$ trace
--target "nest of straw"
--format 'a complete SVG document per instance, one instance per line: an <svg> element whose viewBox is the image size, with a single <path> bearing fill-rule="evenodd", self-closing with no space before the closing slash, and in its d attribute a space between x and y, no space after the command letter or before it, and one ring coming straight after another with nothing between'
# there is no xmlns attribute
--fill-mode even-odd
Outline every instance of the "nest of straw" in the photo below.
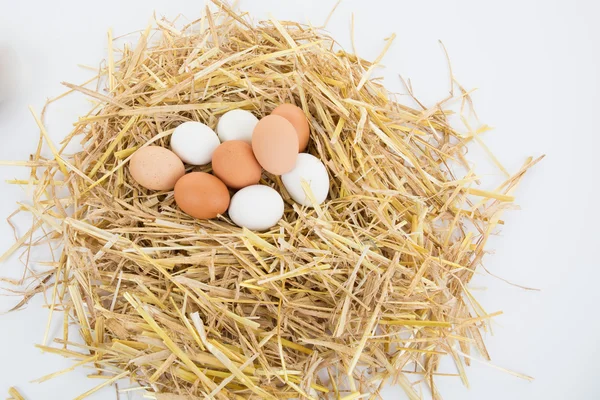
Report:
<svg viewBox="0 0 600 400"><path fill-rule="evenodd" d="M59 310L80 327L82 341L69 337L66 327L62 338L47 338L40 348L97 369L93 376L105 379L94 391L126 377L140 384L154 399L286 399L375 399L384 383L399 384L411 400L421 397L413 381L424 382L435 399L440 398L434 379L441 357L451 356L463 381L473 348L489 360L481 333L490 317L466 288L483 256L488 237L501 222L500 215L513 202L512 190L535 160L530 159L494 191L481 190L464 157L468 143L477 135L462 134L449 125L443 106L415 109L398 104L371 75L381 58L371 63L338 48L332 38L312 27L272 19L253 26L244 15L215 0L218 9L181 28L162 20L146 29L135 47L116 48L109 32L109 55L97 79L105 79L107 88L99 91L67 83L68 88L94 98L95 107L79 120L61 145L51 143L41 118L34 114L41 131L39 148L26 165L31 167L30 185L35 187L32 204L20 208L33 216L33 226L3 258L23 245L29 252L34 245L56 240L61 252L34 292L48 289L50 316ZM151 144L167 146L174 126L193 119L214 127L220 115L232 109L245 108L261 118L282 102L298 103L309 117L311 132L309 151L325 163L331 178L329 201L311 210L291 202L279 178L265 173L260 182L281 192L286 200L285 217L270 232L258 233L235 227L225 214L215 221L194 220L177 209L171 192L152 192L139 187L129 175L127 163L135 150ZM84 150L66 155L65 146L79 140ZM463 165L467 172L456 177L452 167ZM457 97L468 105L468 94L462 90ZM30 240L39 229L46 233L37 241ZM53 157L40 156L45 145ZM210 166L187 169L211 171Z"/></svg>

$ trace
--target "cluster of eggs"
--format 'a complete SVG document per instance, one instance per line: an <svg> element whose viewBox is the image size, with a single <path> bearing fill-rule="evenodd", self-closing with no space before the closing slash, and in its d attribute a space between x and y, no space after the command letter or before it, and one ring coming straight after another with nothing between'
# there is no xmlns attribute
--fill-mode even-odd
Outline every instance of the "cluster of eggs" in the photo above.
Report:
<svg viewBox="0 0 600 400"><path fill-rule="evenodd" d="M232 110L224 114L219 120L215 131L203 123L192 121L183 123L176 127L171 137L171 150L158 146L145 146L136 151L130 161L129 169L132 177L136 182L147 189L164 191L174 189L175 202L182 211L197 219L211 219L228 211L230 219L238 226L254 230L265 230L277 224L284 212L284 202L279 192L268 186L259 184L263 169L272 174L281 176L282 182L292 199L303 206L312 207L314 201L319 204L325 201L329 188L329 176L323 163L315 157L303 152L308 146L310 131L308 121L302 109L292 104L282 104L273 110L271 114L259 120L250 112L243 110ZM201 172L185 173L185 164L196 166L212 163L212 174ZM309 199L303 186L304 181L308 186L314 198ZM231 198L229 189L237 191Z"/></svg>

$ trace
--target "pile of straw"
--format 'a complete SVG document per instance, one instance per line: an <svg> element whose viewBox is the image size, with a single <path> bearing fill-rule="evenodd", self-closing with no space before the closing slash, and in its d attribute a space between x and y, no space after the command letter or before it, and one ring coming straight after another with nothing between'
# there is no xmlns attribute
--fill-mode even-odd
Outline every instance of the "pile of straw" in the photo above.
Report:
<svg viewBox="0 0 600 400"><path fill-rule="evenodd" d="M60 254L35 291L48 290L50 316L62 310L79 326L83 343L69 336L66 324L63 336L38 347L98 369L92 376L105 379L96 390L126 377L140 384L153 399L350 399L375 398L385 383L399 384L411 400L422 397L414 379L427 385L435 399L440 398L434 379L441 357L452 356L462 381L474 347L483 359L489 359L481 334L490 318L466 288L483 256L488 238L501 221L500 215L514 201L511 193L528 168L538 161L531 159L494 191L481 190L464 156L468 145L480 132L463 135L449 125L443 106L414 109L398 104L371 76L382 57L372 64L342 50L320 29L272 19L253 26L248 17L215 0L218 9L179 29L164 20L146 28L135 48L116 48L110 33L108 59L98 78L107 82L106 92L66 83L70 89L90 96L97 103L60 145L53 145L40 118L33 112L41 131L39 146L28 163L35 192L31 204L19 207L33 216L33 226L2 259L23 246L26 251L49 240L59 243ZM136 185L126 167L135 150L151 144L166 146L175 126L192 119L214 126L222 113L243 107L261 118L282 102L294 102L303 108L312 126L309 151L325 163L331 178L329 201L312 210L291 202L279 178L265 173L260 183L275 187L286 199L285 214L279 225L264 234L237 228L225 215L216 220L194 220L177 209L171 192L152 193ZM71 156L62 151L71 141L81 141L83 150ZM452 166L462 166L469 172L455 177ZM54 154L49 160L40 155L44 145ZM461 90L458 99L468 106L468 94ZM39 241L29 241L40 229L46 232ZM189 169L208 171L210 166Z"/></svg>

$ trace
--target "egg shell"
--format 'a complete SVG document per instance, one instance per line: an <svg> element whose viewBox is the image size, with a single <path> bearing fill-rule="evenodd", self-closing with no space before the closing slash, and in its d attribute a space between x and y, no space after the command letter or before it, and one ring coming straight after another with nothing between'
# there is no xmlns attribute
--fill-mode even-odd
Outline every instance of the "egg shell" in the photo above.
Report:
<svg viewBox="0 0 600 400"><path fill-rule="evenodd" d="M294 168L298 154L298 137L292 124L283 117L276 115L270 115L261 119L254 129L252 140L252 146L256 159L263 168L272 174L279 175L289 172Z"/></svg>
<svg viewBox="0 0 600 400"><path fill-rule="evenodd" d="M176 183L185 173L184 165L177 155L168 149L158 146L146 146L136 151L129 162L129 170L132 177L139 185L151 190L169 190L173 189Z"/></svg>
<svg viewBox="0 0 600 400"><path fill-rule="evenodd" d="M230 194L225 184L218 178L210 174L202 172L192 172L181 177L177 182L175 186L174 195L176 203L182 211L191 216L200 219L210 219L226 212L229 206L230 200Z"/></svg>
<svg viewBox="0 0 600 400"><path fill-rule="evenodd" d="M280 195L277 191L270 187L262 185L251 185L240 190L232 197L229 209L229 215L232 221L238 226L257 231L264 231L276 225L283 216L284 210L284 202Z"/></svg>
<svg viewBox="0 0 600 400"><path fill-rule="evenodd" d="M282 104L275 108L271 113L273 115L278 115L283 117L289 121L294 127L298 136L299 146L298 152L302 152L307 149L310 135L310 129L308 120L302 109L295 105L286 103L287 104Z"/></svg>
<svg viewBox="0 0 600 400"><path fill-rule="evenodd" d="M251 145L241 140L234 140L222 143L214 152L212 163L213 173L229 187L234 189L238 189L258 183L261 177L262 169L254 155Z"/></svg>
<svg viewBox="0 0 600 400"><path fill-rule="evenodd" d="M171 137L171 148L175 154L179 156L183 162L193 165L204 165L211 162L213 153L220 143L218 136L210 127L200 122L192 121L188 121L176 127Z"/></svg>
<svg viewBox="0 0 600 400"><path fill-rule="evenodd" d="M219 138L222 142L234 140L241 140L250 144L252 141L252 134L254 129L259 121L257 117L247 110L235 109L227 112L221 116L217 125L217 133Z"/></svg>
<svg viewBox="0 0 600 400"><path fill-rule="evenodd" d="M286 189L294 201L304 206L311 207L313 206L310 200L306 194L302 186L302 180L306 181L309 185L317 204L321 204L326 200L329 190L329 177L325 165L318 159L311 154L301 153L298 157L296 165L292 171L282 175L282 181Z"/></svg>

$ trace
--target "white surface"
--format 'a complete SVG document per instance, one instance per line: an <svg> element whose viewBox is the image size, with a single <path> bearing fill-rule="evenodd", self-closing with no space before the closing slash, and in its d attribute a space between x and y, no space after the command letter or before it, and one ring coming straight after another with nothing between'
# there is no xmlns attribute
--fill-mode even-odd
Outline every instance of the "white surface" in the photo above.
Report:
<svg viewBox="0 0 600 400"><path fill-rule="evenodd" d="M251 144L252 140L252 134L255 127L258 123L258 118L250 112L245 110L238 109L236 110L232 110L227 112L220 117L217 126L217 134L222 142L234 140L241 140Z"/></svg>
<svg viewBox="0 0 600 400"><path fill-rule="evenodd" d="M247 228L251 230L262 231L266 230L276 225L283 216L284 210L284 203L282 198L278 191L268 186L258 184L245 187L236 192L232 197L228 212L230 218L238 226Z"/></svg>
<svg viewBox="0 0 600 400"><path fill-rule="evenodd" d="M538 292L527 292L485 275L472 284L487 289L478 291L478 298L488 311L504 310L504 315L496 319L494 335L485 337L494 364L535 376L532 384L485 366L475 365L467 369L472 389L468 390L452 377L437 380L445 399L592 399L600 397L597 368L600 328L596 312L600 299L598 258L600 217L596 210L598 175L597 153L599 144L597 116L600 105L600 26L597 22L598 2L594 0L421 1L345 0L331 21L329 29L348 50L351 11L355 12L357 51L372 60L382 48L384 38L395 32L399 35L385 60L386 85L402 91L396 74L411 78L415 92L429 105L447 95L448 77L444 55L437 41L442 39L451 56L454 73L464 86L482 88L473 95L480 118L497 129L485 136L486 142L511 171L515 171L527 156L545 153L549 156L528 175L516 193L522 210L506 214L502 233L488 244L496 252L485 259L489 270L513 282L542 289ZM39 133L25 106L31 104L39 111L46 98L62 92L60 81L83 82L91 73L78 67L78 63L97 65L106 50L106 29L111 26L117 35L144 28L154 10L171 18L180 13L196 18L204 2L167 0L81 2L75 1L1 1L0 38L15 46L22 64L19 96L0 108L0 159L24 159L33 151ZM41 354L32 344L41 342L46 316L39 297L25 311L0 316L0 397L12 385L17 385L30 400L69 399L99 382L82 379L88 371L80 369L64 377L40 385L27 382L71 364L54 356ZM241 0L242 7L263 18L268 11L278 18L322 23L335 0L282 1L278 0ZM56 141L68 132L74 117L89 108L84 98L76 96L52 107L49 128ZM27 198L19 188L2 186L1 215L12 211L15 200ZM26 170L0 167L0 179L26 178ZM13 236L7 224L0 224L1 248L9 248ZM90 398L115 400L114 389L105 389ZM388 388L384 399L403 399L398 388ZM17 260L0 266L2 276L18 268ZM2 310L17 300L1 298Z"/></svg>
<svg viewBox="0 0 600 400"><path fill-rule="evenodd" d="M317 204L323 203L327 197L329 189L329 176L324 164L316 157L307 153L300 153L297 158L296 165L293 170L281 176L282 181L286 189L294 201L304 206L312 207L312 202L306 194L302 185L303 180L307 182L315 199Z"/></svg>
<svg viewBox="0 0 600 400"><path fill-rule="evenodd" d="M18 74L18 67L15 61L16 58L15 51L8 43L0 43L0 103L1 103L10 96L14 94L16 77Z"/></svg>

